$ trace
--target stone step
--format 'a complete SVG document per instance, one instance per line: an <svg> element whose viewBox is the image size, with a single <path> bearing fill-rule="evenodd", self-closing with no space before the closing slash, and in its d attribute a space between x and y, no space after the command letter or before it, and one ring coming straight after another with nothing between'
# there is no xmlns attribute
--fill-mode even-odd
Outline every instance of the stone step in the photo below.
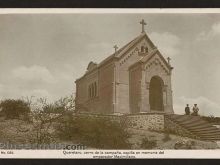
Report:
<svg viewBox="0 0 220 165"><path fill-rule="evenodd" d="M202 137L199 139L207 141L219 141L220 139L220 138L212 137L208 138L206 137Z"/></svg>
<svg viewBox="0 0 220 165"><path fill-rule="evenodd" d="M211 137L220 138L220 137L219 133L218 135L212 134L214 135L209 134L205 135L206 134L198 135L201 137L208 137L206 138Z"/></svg>
<svg viewBox="0 0 220 165"><path fill-rule="evenodd" d="M190 123L178 122L177 120L178 123L186 127L191 128L195 128L199 127L197 128L204 127L213 127L211 124L202 122L194 123Z"/></svg>
<svg viewBox="0 0 220 165"><path fill-rule="evenodd" d="M185 119L186 115L168 115L169 118L177 120L180 119L184 120L183 119L184 117Z"/></svg>
<svg viewBox="0 0 220 165"><path fill-rule="evenodd" d="M187 128L193 130L204 130L202 129L207 130L213 130L220 131L219 129L213 126L211 126L203 125L202 127L202 124L199 128L198 126L196 127L192 127L184 126Z"/></svg>
<svg viewBox="0 0 220 165"><path fill-rule="evenodd" d="M190 132L201 135L220 135L220 133L215 130L209 131L204 131L206 130L201 131L195 130L190 130Z"/></svg>
<svg viewBox="0 0 220 165"><path fill-rule="evenodd" d="M215 137L215 138L219 137L219 134L215 135L217 134L198 134L199 137Z"/></svg>
<svg viewBox="0 0 220 165"><path fill-rule="evenodd" d="M216 135L220 135L220 132L218 131L219 132L215 131L211 130L213 131L202 131L198 132L190 131L201 135L214 135L212 136Z"/></svg>
<svg viewBox="0 0 220 165"><path fill-rule="evenodd" d="M190 123L193 122L206 122L203 120L201 121L201 119L199 117L191 118L189 116L185 116L187 117L176 119L176 120L180 122L187 122L185 123L190 122Z"/></svg>
<svg viewBox="0 0 220 165"><path fill-rule="evenodd" d="M185 121L187 122L178 122L180 123L190 127L194 126L205 125L211 125L209 123L202 121L195 122L189 121Z"/></svg>
<svg viewBox="0 0 220 165"><path fill-rule="evenodd" d="M191 116L183 115L173 115L169 117L172 119L176 119L174 120L180 121L192 119L192 118L189 117Z"/></svg>
<svg viewBox="0 0 220 165"><path fill-rule="evenodd" d="M181 123L187 125L196 125L207 124L207 122L200 119L183 119L185 120L177 119L179 120L172 119L179 123Z"/></svg>
<svg viewBox="0 0 220 165"><path fill-rule="evenodd" d="M188 125L185 127L188 127L190 129L195 129L206 128L210 128L210 125L206 124L202 125L191 125L193 126ZM211 125L211 128L216 128L217 130L217 128Z"/></svg>
<svg viewBox="0 0 220 165"><path fill-rule="evenodd" d="M208 127L210 128L203 128L197 129L189 128L187 129L193 132L200 132L204 131L209 132L215 132L213 131L219 132L219 130L213 127Z"/></svg>

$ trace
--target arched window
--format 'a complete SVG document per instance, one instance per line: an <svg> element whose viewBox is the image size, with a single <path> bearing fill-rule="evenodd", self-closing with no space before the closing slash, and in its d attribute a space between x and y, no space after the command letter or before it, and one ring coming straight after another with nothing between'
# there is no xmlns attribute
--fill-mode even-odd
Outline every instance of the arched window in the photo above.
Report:
<svg viewBox="0 0 220 165"><path fill-rule="evenodd" d="M93 98L97 96L97 82L95 82L91 83L88 87L88 97L89 99Z"/></svg>
<svg viewBox="0 0 220 165"><path fill-rule="evenodd" d="M145 53L148 53L148 47L145 47Z"/></svg>
<svg viewBox="0 0 220 165"><path fill-rule="evenodd" d="M145 49L144 46L141 46L141 51L143 54Z"/></svg>
<svg viewBox="0 0 220 165"><path fill-rule="evenodd" d="M92 86L90 84L90 99L92 96Z"/></svg>
<svg viewBox="0 0 220 165"><path fill-rule="evenodd" d="M97 94L97 85L95 81L94 86L95 90L94 95L96 98Z"/></svg>
<svg viewBox="0 0 220 165"><path fill-rule="evenodd" d="M93 99L94 95L94 84L92 84L92 94L91 96Z"/></svg>
<svg viewBox="0 0 220 165"><path fill-rule="evenodd" d="M91 85L89 85L88 90L88 98L91 98Z"/></svg>

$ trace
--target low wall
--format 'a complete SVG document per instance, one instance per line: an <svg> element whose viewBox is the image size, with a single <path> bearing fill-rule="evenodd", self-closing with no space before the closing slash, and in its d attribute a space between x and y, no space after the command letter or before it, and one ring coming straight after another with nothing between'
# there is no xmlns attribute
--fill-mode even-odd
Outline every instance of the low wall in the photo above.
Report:
<svg viewBox="0 0 220 165"><path fill-rule="evenodd" d="M162 114L138 114L136 115L127 115L126 118L126 122L128 126L128 127L138 129L152 130L157 131L163 131L164 129L164 115Z"/></svg>
<svg viewBox="0 0 220 165"><path fill-rule="evenodd" d="M138 114L120 115L110 115L92 114L76 114L82 117L99 118L105 118L110 119L113 121L120 122L124 124L129 128L141 129L159 131L163 131L164 129L164 114Z"/></svg>

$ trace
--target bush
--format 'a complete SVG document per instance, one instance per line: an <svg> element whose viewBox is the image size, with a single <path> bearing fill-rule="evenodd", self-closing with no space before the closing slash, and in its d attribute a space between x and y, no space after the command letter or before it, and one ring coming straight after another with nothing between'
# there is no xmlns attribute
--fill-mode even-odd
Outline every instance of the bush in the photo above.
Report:
<svg viewBox="0 0 220 165"><path fill-rule="evenodd" d="M211 123L216 123L216 124L220 123L220 117L216 117L212 115L208 116L202 116L203 119Z"/></svg>
<svg viewBox="0 0 220 165"><path fill-rule="evenodd" d="M177 141L174 145L174 149L193 149L195 146L195 141L188 141L180 140L182 141Z"/></svg>
<svg viewBox="0 0 220 165"><path fill-rule="evenodd" d="M2 110L2 112L6 117L8 119L18 118L22 116L27 116L27 115L30 111L30 107L28 103L22 100L18 99L18 100L11 99L7 99L2 101L1 100L0 107Z"/></svg>
<svg viewBox="0 0 220 165"><path fill-rule="evenodd" d="M152 149L157 146L157 144L156 140L153 139L151 140L145 137L145 138L142 139L141 148L144 149Z"/></svg>
<svg viewBox="0 0 220 165"><path fill-rule="evenodd" d="M43 98L38 99L38 104L40 104L42 109L45 113L48 113L61 114L67 111L73 111L74 109L72 103L73 105L74 99L73 101L71 97L63 97L65 98L60 98L60 99L52 103L49 103L48 104L47 99Z"/></svg>
<svg viewBox="0 0 220 165"><path fill-rule="evenodd" d="M96 148L103 149L126 149L130 148L130 146L127 140L129 136L129 135L124 127L117 122L114 122L106 118L105 119L101 118L79 117L73 117L72 115L68 115L61 119L60 124L59 124L57 129L59 138L65 138L65 140L73 140L76 142L82 143L85 145Z"/></svg>
<svg viewBox="0 0 220 165"><path fill-rule="evenodd" d="M171 139L170 135L166 133L164 136L163 140L162 138L163 142L165 142L172 140Z"/></svg>

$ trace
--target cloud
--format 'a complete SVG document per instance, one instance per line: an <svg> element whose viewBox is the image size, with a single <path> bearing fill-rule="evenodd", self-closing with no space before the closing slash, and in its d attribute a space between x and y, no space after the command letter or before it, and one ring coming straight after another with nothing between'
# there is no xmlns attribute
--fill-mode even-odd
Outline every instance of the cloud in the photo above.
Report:
<svg viewBox="0 0 220 165"><path fill-rule="evenodd" d="M200 109L199 113L202 115L210 116L208 115L220 116L220 105L213 101L205 97L199 96L201 97L193 98L187 98L183 96L182 96L178 98L177 99L174 105L174 109L175 113L179 114L183 114L184 113L184 109L187 103L188 104L189 104L191 108L194 104L198 104L199 109Z"/></svg>
<svg viewBox="0 0 220 165"><path fill-rule="evenodd" d="M208 31L204 31L200 33L199 34L196 39L198 41L204 40L208 40L219 35L220 35L220 22L213 24L209 30Z"/></svg>
<svg viewBox="0 0 220 165"><path fill-rule="evenodd" d="M51 101L55 98L54 97L48 90L43 88L27 89L22 89L18 87L10 85L0 85L0 99L18 99L24 97L32 97L32 96L37 99L38 98L46 98L49 100L47 101Z"/></svg>
<svg viewBox="0 0 220 165"><path fill-rule="evenodd" d="M26 81L45 82L43 83L54 83L55 81L55 79L48 69L46 67L35 65L29 67L23 66L21 66L13 70L12 73L15 78L20 79Z"/></svg>
<svg viewBox="0 0 220 165"><path fill-rule="evenodd" d="M168 32L161 33L153 32L150 34L149 35L150 37L155 44L159 49L164 56L169 57L167 56L172 57L178 54L179 52L178 45L179 47L180 42L180 38L177 36Z"/></svg>
<svg viewBox="0 0 220 165"><path fill-rule="evenodd" d="M0 83L0 99L4 99L8 98L17 99L23 97L29 97L33 96L36 98L46 98L51 101L52 100L56 100L63 96L68 95L72 93L75 86L74 84L75 78L73 77L73 73L78 72L77 68L74 69L74 66L68 65L63 65L63 70L59 70L54 73L53 72L53 76L50 71L45 67L35 65L28 67L22 66L18 67L10 72L13 74L9 74L9 76L4 79L4 83Z"/></svg>

